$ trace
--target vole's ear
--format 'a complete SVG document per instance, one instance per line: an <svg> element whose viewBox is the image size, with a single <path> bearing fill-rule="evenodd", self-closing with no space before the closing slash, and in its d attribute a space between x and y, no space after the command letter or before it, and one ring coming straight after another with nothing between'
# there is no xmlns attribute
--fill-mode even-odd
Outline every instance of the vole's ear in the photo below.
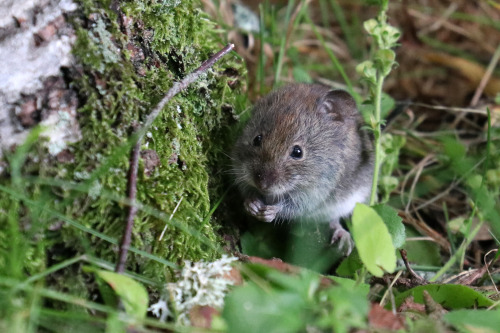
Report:
<svg viewBox="0 0 500 333"><path fill-rule="evenodd" d="M355 116L358 114L356 103L352 96L347 92L343 90L331 90L317 100L317 105L319 111L332 116L335 121L342 121L347 118Z"/></svg>

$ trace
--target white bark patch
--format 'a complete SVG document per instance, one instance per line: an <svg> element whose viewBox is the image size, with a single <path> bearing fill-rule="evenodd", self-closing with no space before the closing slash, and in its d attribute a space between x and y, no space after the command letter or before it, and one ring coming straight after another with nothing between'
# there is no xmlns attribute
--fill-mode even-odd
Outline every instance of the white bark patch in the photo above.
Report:
<svg viewBox="0 0 500 333"><path fill-rule="evenodd" d="M58 142L59 147L51 152L59 152L67 142L74 142L80 138L80 134L76 119L76 103L68 103L62 100L58 101L50 100L48 107L42 103L46 98L39 97L41 89L45 89L45 93L51 93L44 84L48 78L61 76L61 67L70 66L74 60L71 52L72 46L76 38L71 26L64 19L63 14L76 10L78 6L70 0L2 0L0 4L0 58L2 62L0 69L0 157L2 149L7 149L15 144L22 144L31 126L23 126L17 117L28 95L35 102L33 107L40 116L38 120L49 127L45 134L52 143ZM61 133L61 122L53 120L58 117L63 119L67 125Z"/></svg>

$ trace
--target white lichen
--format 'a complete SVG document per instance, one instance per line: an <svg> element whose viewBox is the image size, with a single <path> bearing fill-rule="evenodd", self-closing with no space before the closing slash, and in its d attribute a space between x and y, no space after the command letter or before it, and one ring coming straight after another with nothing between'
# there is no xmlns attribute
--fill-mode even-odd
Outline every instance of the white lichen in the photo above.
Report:
<svg viewBox="0 0 500 333"><path fill-rule="evenodd" d="M85 170L80 172L79 171L75 171L74 174L74 178L77 180L85 180L90 179L90 174L86 171Z"/></svg>
<svg viewBox="0 0 500 333"><path fill-rule="evenodd" d="M102 190L102 186L97 180L95 181L94 181L89 189L88 194L90 198L94 200L99 196L100 196Z"/></svg>
<svg viewBox="0 0 500 333"><path fill-rule="evenodd" d="M177 273L178 281L174 283L167 283L166 290L169 297L169 302L175 310L177 323L184 325L189 325L189 312L195 306L210 306L220 310L224 304L224 298L229 288L234 282L228 278L231 267L231 263L237 260L237 258L223 255L222 258L213 262L206 262L202 261L193 263L189 261L185 261L185 265L181 272ZM155 316L160 317L160 320L165 320L167 316L171 316L171 312L166 304L165 300L161 299L158 303L151 305L149 309Z"/></svg>
<svg viewBox="0 0 500 333"><path fill-rule="evenodd" d="M89 38L93 40L99 51L103 57L103 61L106 63L117 63L120 59L120 49L114 44L112 35L107 29L106 24L103 19L99 17L96 21L96 23L92 24L92 30L88 31ZM104 63L99 66L98 71L103 72L105 68Z"/></svg>
<svg viewBox="0 0 500 333"><path fill-rule="evenodd" d="M178 139L177 138L173 138L171 145L172 145L173 153L179 155L179 156L181 155L180 150L180 143Z"/></svg>
<svg viewBox="0 0 500 333"><path fill-rule="evenodd" d="M148 311L152 312L153 315L157 317L160 321L165 322L168 316L171 316L171 313L166 302L165 301L160 299L158 302L152 305L148 308Z"/></svg>

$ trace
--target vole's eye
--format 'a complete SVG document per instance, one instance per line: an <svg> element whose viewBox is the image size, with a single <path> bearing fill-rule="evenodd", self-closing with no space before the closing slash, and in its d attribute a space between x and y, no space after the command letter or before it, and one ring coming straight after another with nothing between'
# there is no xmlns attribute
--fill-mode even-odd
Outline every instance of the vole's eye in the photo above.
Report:
<svg viewBox="0 0 500 333"><path fill-rule="evenodd" d="M303 156L303 151L301 147L297 145L295 145L292 150L291 154L289 155L294 159L301 159Z"/></svg>
<svg viewBox="0 0 500 333"><path fill-rule="evenodd" d="M254 139L252 143L254 145L252 146L260 147L262 142L262 135L261 134L257 135Z"/></svg>

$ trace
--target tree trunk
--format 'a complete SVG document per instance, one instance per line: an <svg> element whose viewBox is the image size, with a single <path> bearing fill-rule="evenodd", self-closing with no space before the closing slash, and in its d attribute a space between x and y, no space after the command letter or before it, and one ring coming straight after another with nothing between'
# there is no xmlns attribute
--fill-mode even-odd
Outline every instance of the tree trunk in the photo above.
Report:
<svg viewBox="0 0 500 333"><path fill-rule="evenodd" d="M0 230L1 239L22 238L21 249L12 260L23 262L19 275L38 273L53 265L82 254L97 257L113 265L126 218L126 190L130 136L135 125L141 122L172 85L194 69L223 46L212 22L196 8L196 1L142 1L119 2L93 0L77 2L66 0L36 0L28 1L4 0L0 5L0 53L3 63L0 67L0 139L4 156L0 158L0 184L4 191L0 197L0 210L11 214L0 214L0 225L11 226ZM145 137L141 153L137 198L141 205L135 223L131 251L126 268L154 280L163 281L169 276L167 268L187 260L213 259L221 254L217 249L222 242L210 220L210 198L219 199L223 190L223 165L230 165L225 155L230 147L231 128L236 124L235 100L240 93L245 70L239 59L233 54L227 56L198 81L168 104ZM49 275L50 281L75 293L86 294L90 285L78 267L73 266ZM10 252L15 244L7 242L0 246ZM179 200L183 200L173 218L169 218ZM164 228L168 228L161 242L159 236Z"/></svg>

